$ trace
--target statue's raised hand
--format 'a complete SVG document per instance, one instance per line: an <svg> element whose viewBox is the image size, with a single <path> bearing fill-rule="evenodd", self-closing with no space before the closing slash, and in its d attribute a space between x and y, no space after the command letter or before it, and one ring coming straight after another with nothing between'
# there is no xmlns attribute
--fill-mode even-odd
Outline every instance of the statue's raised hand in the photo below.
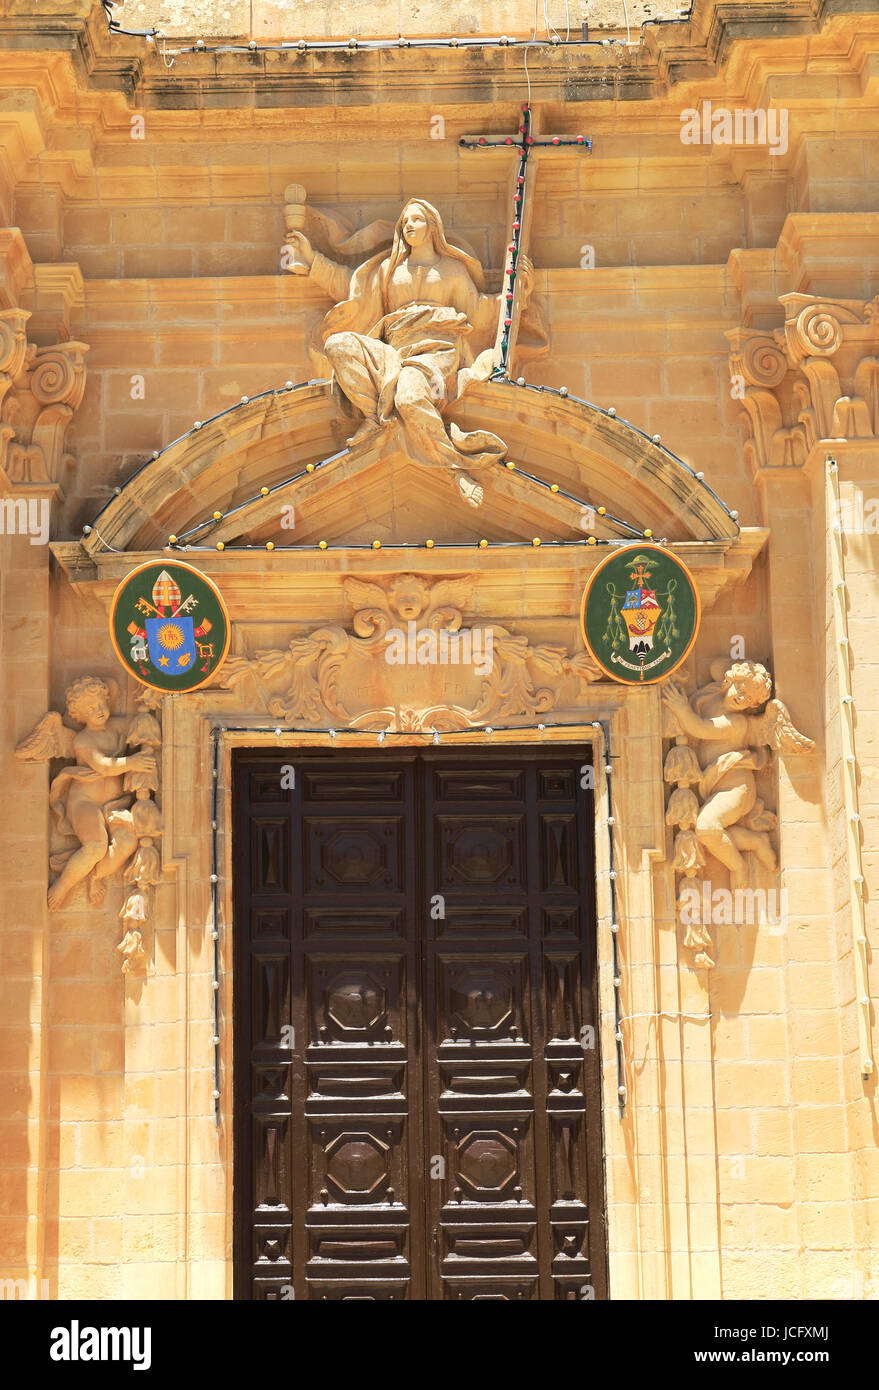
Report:
<svg viewBox="0 0 879 1390"><path fill-rule="evenodd" d="M533 264L529 257L523 254L519 257L517 269L517 276L521 289L523 304L530 299L534 284L535 273Z"/></svg>
<svg viewBox="0 0 879 1390"><path fill-rule="evenodd" d="M292 230L288 233L287 238L283 251L283 268L295 274L304 275L308 274L315 257L315 252L307 236L301 231Z"/></svg>
<svg viewBox="0 0 879 1390"><path fill-rule="evenodd" d="M680 685L668 679L661 688L661 697L664 703L675 713L689 710L690 706L688 698Z"/></svg>
<svg viewBox="0 0 879 1390"><path fill-rule="evenodd" d="M145 752L138 752L128 756L125 760L125 770L129 772L156 773L156 761L153 755Z"/></svg>

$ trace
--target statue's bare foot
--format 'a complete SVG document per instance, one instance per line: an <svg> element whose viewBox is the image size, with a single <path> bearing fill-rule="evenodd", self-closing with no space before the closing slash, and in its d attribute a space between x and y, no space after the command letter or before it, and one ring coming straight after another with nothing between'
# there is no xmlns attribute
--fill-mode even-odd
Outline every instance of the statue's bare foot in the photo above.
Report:
<svg viewBox="0 0 879 1390"><path fill-rule="evenodd" d="M730 891L734 894L742 891L747 890L749 877L746 867L743 866L740 870L730 870Z"/></svg>
<svg viewBox="0 0 879 1390"><path fill-rule="evenodd" d="M87 886L89 902L93 905L100 905L104 902L106 894L106 880L96 876L92 873L89 877Z"/></svg>
<svg viewBox="0 0 879 1390"><path fill-rule="evenodd" d="M478 507L484 498L484 489L465 473L457 473L456 482L462 496L471 506Z"/></svg>
<svg viewBox="0 0 879 1390"><path fill-rule="evenodd" d="M352 447L368 439L379 432L383 426L378 421L370 417L366 417L352 436L346 440L348 447Z"/></svg>
<svg viewBox="0 0 879 1390"><path fill-rule="evenodd" d="M760 863L772 873L777 869L777 861L773 848L767 843L763 843L755 841L753 848L755 855Z"/></svg>
<svg viewBox="0 0 879 1390"><path fill-rule="evenodd" d="M60 879L50 886L47 896L47 903L49 910L56 910L62 906L66 896L63 890L59 892Z"/></svg>

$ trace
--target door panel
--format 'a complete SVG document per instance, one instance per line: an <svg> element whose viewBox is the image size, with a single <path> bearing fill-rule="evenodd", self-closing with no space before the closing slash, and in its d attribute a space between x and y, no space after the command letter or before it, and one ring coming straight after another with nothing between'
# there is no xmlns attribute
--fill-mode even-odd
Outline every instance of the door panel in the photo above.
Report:
<svg viewBox="0 0 879 1390"><path fill-rule="evenodd" d="M249 1298L490 1299L543 1300L605 1294L598 1052L584 1045L583 1026L596 1024L591 798L579 788L579 750L456 755L432 750L345 755L311 753L294 762L296 787L279 790L286 754L240 754L235 759L236 951L236 1296Z"/></svg>
<svg viewBox="0 0 879 1390"><path fill-rule="evenodd" d="M426 855L435 876L429 891L444 895L446 920L429 924L425 945L429 1009L425 1039L428 1103L426 1121L429 1150L445 1158L445 1181L427 1186L433 1250L430 1298L561 1298L588 1285L604 1293L597 1056L584 1050L580 1026L594 1017L593 911L589 805L583 806L572 754L522 756L518 749L505 766L496 759L440 763L425 755ZM585 1149L586 1072L594 1096L590 1109L596 1136L593 1172ZM589 1242L590 1178L597 1229L594 1268Z"/></svg>

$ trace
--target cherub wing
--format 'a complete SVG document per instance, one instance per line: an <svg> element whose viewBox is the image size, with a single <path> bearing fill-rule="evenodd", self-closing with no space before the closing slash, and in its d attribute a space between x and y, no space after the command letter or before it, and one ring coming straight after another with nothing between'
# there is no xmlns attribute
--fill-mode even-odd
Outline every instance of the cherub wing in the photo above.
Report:
<svg viewBox="0 0 879 1390"><path fill-rule="evenodd" d="M471 599L473 588L473 579L468 576L456 579L443 579L434 584L431 589L425 618L428 622L431 615L441 609L450 609L461 610L466 609Z"/></svg>
<svg viewBox="0 0 879 1390"><path fill-rule="evenodd" d="M565 675L565 663L567 656L567 647L545 645L532 646L528 652L528 657L532 660L541 668L558 677Z"/></svg>
<svg viewBox="0 0 879 1390"><path fill-rule="evenodd" d="M346 598L356 611L367 609L377 609L386 613L390 612L387 595L379 585L352 578L345 578L344 583Z"/></svg>
<svg viewBox="0 0 879 1390"><path fill-rule="evenodd" d="M572 656L563 658L562 669L564 673L576 676L587 682L601 680L603 674L600 669L590 656L585 649Z"/></svg>
<svg viewBox="0 0 879 1390"><path fill-rule="evenodd" d="M814 742L797 730L793 724L786 706L779 699L772 699L768 703L763 714L750 719L752 737L749 741L764 745L785 753L804 753L814 749Z"/></svg>
<svg viewBox="0 0 879 1390"><path fill-rule="evenodd" d="M49 711L37 725L31 734L18 745L14 753L17 758L28 761L44 761L57 757L73 759L75 732L63 724L61 714L56 711Z"/></svg>

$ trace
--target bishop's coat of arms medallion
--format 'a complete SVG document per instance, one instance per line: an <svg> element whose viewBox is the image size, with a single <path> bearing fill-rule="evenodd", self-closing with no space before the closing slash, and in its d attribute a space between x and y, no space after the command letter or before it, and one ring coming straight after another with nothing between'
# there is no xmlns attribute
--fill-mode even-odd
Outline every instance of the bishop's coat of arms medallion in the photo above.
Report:
<svg viewBox="0 0 879 1390"><path fill-rule="evenodd" d="M608 677L626 684L652 684L662 679L683 663L695 643L702 609L695 583L688 569L669 549L640 543L612 552L592 573L582 599L581 622L586 649Z"/></svg>

